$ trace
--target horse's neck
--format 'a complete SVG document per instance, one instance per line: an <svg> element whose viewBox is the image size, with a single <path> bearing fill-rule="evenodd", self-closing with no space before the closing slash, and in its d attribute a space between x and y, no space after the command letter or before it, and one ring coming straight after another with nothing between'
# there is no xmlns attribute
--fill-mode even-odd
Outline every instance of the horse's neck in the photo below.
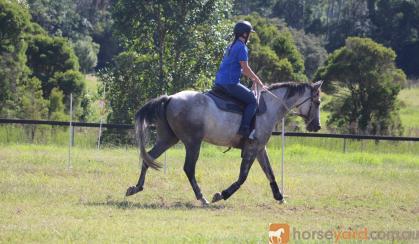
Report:
<svg viewBox="0 0 419 244"><path fill-rule="evenodd" d="M271 94L268 92L263 92L262 95L265 101L267 107L267 111L260 116L264 117L259 121L263 121L263 125L264 131L269 131L269 135L272 130L273 130L275 125L278 121L284 117L287 111L285 104L291 102L286 100L285 98L287 90L283 88L279 88L271 91L273 93ZM269 136L265 137L269 139Z"/></svg>
<svg viewBox="0 0 419 244"><path fill-rule="evenodd" d="M287 89L288 88L284 87L283 88L279 88L271 91L272 95L268 92L262 93L264 94L264 98L266 102L268 107L272 108L271 114L272 113L284 115L285 115L292 106L294 102L290 99L286 98L287 93Z"/></svg>
<svg viewBox="0 0 419 244"><path fill-rule="evenodd" d="M272 94L268 92L263 93L264 98L267 104L268 110L270 110L270 113L275 115L275 123L285 117L288 112L290 112L299 101L305 98L306 94L306 91L302 96L300 95L294 95L291 97L287 97L289 87L281 87L270 91Z"/></svg>
<svg viewBox="0 0 419 244"><path fill-rule="evenodd" d="M298 103L307 98L307 91L306 89L302 95L294 95L291 97L286 98L288 91L289 87L282 87L284 88L279 88L272 91L272 93L276 95L281 101L282 102L278 102L286 109L284 110L288 110L284 112L286 113L287 112L296 106ZM277 98L276 101L277 103L278 101L278 99ZM273 98L274 100L276 99L275 98ZM276 103L275 102L275 101L272 102Z"/></svg>
<svg viewBox="0 0 419 244"><path fill-rule="evenodd" d="M286 98L287 94L287 87L281 87L270 91L273 93L266 92L262 93L264 99L267 107L267 112L261 115L261 119L259 125L263 129L258 136L260 137L261 141L270 139L271 132L274 128L278 121L282 119L286 114L296 103L301 97L299 96L293 96L289 98ZM268 135L264 133L269 132Z"/></svg>

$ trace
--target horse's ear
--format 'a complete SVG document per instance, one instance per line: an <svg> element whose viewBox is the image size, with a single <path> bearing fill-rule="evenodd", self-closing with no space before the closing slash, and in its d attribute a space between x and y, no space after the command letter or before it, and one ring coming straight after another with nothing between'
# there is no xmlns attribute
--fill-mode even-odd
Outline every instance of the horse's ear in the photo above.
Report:
<svg viewBox="0 0 419 244"><path fill-rule="evenodd" d="M319 90L321 87L323 83L323 81L321 80L318 81L312 84L312 86L314 90Z"/></svg>

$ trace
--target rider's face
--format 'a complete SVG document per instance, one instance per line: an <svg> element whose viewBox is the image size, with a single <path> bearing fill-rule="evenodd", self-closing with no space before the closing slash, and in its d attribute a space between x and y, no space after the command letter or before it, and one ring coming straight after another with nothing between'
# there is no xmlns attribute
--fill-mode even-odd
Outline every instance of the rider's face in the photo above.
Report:
<svg viewBox="0 0 419 244"><path fill-rule="evenodd" d="M248 32L250 33L244 33L243 36L246 40L246 43L249 43L250 38L250 34L252 33Z"/></svg>

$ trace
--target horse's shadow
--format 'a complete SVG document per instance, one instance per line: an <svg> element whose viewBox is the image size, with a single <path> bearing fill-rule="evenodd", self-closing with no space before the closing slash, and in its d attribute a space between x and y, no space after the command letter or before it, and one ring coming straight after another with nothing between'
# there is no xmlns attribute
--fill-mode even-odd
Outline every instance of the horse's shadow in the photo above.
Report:
<svg viewBox="0 0 419 244"><path fill-rule="evenodd" d="M190 202L179 202L179 201L171 203L170 204L161 202L157 203L141 203L128 201L124 199L125 200L110 200L94 202L87 202L83 205L90 206L107 206L125 210L134 209L158 209L177 210L181 209L185 210L185 209L189 210L198 209L209 209L214 210L223 209L226 207L223 205L213 205L203 206L195 205Z"/></svg>

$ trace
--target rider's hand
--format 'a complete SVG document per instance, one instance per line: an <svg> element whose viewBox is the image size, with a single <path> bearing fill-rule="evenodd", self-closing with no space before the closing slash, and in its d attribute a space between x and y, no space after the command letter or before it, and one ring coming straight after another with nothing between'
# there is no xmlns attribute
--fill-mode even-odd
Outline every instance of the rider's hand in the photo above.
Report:
<svg viewBox="0 0 419 244"><path fill-rule="evenodd" d="M259 82L261 83L258 84L261 89L263 90L267 90L268 88L268 86L264 85L260 80Z"/></svg>
<svg viewBox="0 0 419 244"><path fill-rule="evenodd" d="M268 86L264 85L262 85L262 90L268 90Z"/></svg>
<svg viewBox="0 0 419 244"><path fill-rule="evenodd" d="M263 84L260 80L254 80L252 86L252 90L256 90L256 88L264 90L267 90L268 87Z"/></svg>

